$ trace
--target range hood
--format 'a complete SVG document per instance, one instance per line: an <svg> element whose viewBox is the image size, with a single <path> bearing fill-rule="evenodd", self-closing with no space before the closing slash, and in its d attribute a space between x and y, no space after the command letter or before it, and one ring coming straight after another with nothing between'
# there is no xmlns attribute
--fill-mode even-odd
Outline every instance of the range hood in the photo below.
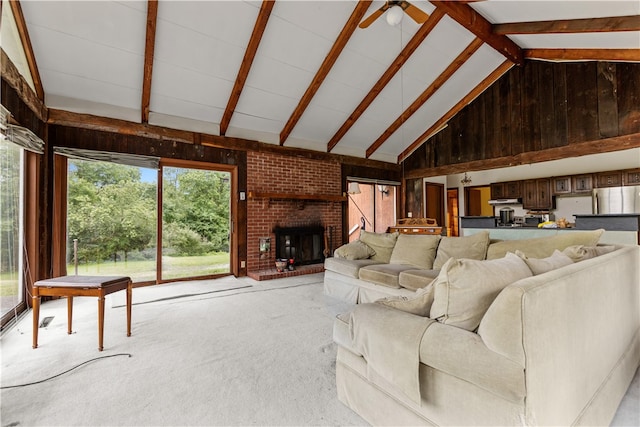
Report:
<svg viewBox="0 0 640 427"><path fill-rule="evenodd" d="M496 199L490 200L487 202L491 205L507 205L522 204L522 200L519 198L512 198L510 199Z"/></svg>

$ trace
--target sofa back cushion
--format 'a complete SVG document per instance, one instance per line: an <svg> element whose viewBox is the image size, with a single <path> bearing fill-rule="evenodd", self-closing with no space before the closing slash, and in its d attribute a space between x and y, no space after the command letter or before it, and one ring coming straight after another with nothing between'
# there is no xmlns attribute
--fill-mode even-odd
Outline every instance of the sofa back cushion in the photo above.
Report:
<svg viewBox="0 0 640 427"><path fill-rule="evenodd" d="M450 258L461 258L479 260L485 259L489 242L489 231L483 231L473 235L462 237L443 237L438 247L436 257L433 264L434 269L441 269Z"/></svg>
<svg viewBox="0 0 640 427"><path fill-rule="evenodd" d="M424 317L429 317L430 312L434 299L434 287L431 285L416 291L413 297L397 296L389 297L380 299L374 302L376 303L390 307L409 313Z"/></svg>
<svg viewBox="0 0 640 427"><path fill-rule="evenodd" d="M574 262L578 262L599 256L600 256L613 251L616 250L616 246L612 245L589 246L581 245L573 245L575 246L570 246L564 249L563 253L570 257Z"/></svg>
<svg viewBox="0 0 640 427"><path fill-rule="evenodd" d="M551 256L556 249L561 251L570 246L577 245L593 246L597 244L604 230L599 228L598 230L580 231L568 231L558 234L546 237L527 239L501 241L490 245L487 252L487 259L495 259L504 257L507 252L514 252L518 250L524 253L526 256L534 258L543 258ZM548 232L553 233L553 231Z"/></svg>
<svg viewBox="0 0 640 427"><path fill-rule="evenodd" d="M436 251L441 238L439 235L416 235L400 234L393 249L390 260L390 264L407 264L418 268L431 269L436 255Z"/></svg>
<svg viewBox="0 0 640 427"><path fill-rule="evenodd" d="M365 230L361 230L360 235L360 240L370 247L375 251L375 255L372 256L371 259L382 263L389 263L393 249L396 243L399 233L381 233L369 232Z"/></svg>
<svg viewBox="0 0 640 427"><path fill-rule="evenodd" d="M532 272L524 261L514 253L509 253L506 257L494 260L451 259L445 263L438 276L433 282L434 290L434 300L430 313L431 319L436 319L442 323L473 331L478 327L483 316L498 294L507 286L523 278L532 276Z"/></svg>
<svg viewBox="0 0 640 427"><path fill-rule="evenodd" d="M573 260L567 255L557 250L549 257L543 258L534 258L528 257L521 251L517 250L515 254L522 258L531 270L534 275L542 274L555 269L563 267L567 265L573 264Z"/></svg>

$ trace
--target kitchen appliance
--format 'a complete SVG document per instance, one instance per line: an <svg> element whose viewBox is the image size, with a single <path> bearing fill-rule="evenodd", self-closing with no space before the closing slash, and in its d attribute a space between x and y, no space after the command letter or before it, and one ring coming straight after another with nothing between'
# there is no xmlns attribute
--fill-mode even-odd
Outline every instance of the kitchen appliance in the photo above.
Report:
<svg viewBox="0 0 640 427"><path fill-rule="evenodd" d="M514 209L510 207L504 207L500 209L500 224L503 225L510 225L514 223Z"/></svg>
<svg viewBox="0 0 640 427"><path fill-rule="evenodd" d="M594 189L592 194L593 214L613 214L640 213L640 186L623 186L621 187L616 187L600 188Z"/></svg>
<svg viewBox="0 0 640 427"><path fill-rule="evenodd" d="M552 214L534 214L528 213L530 214L525 214L524 219L524 226L537 227L541 223L555 220L555 216Z"/></svg>
<svg viewBox="0 0 640 427"><path fill-rule="evenodd" d="M522 199L516 198L512 198L514 199L493 199L488 201L489 204L493 206L496 205L517 205L522 204Z"/></svg>

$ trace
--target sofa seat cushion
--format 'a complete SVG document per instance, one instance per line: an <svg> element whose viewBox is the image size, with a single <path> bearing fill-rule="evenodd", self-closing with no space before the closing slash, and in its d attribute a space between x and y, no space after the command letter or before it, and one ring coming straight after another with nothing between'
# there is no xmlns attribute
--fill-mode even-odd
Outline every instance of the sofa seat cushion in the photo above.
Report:
<svg viewBox="0 0 640 427"><path fill-rule="evenodd" d="M410 270L402 271L399 275L399 286L411 290L417 290L428 286L439 274L440 270L428 269L412 269Z"/></svg>
<svg viewBox="0 0 640 427"><path fill-rule="evenodd" d="M439 235L416 235L400 234L393 249L390 260L390 264L406 264L411 265L417 268L431 269L436 255L436 251L441 238Z"/></svg>
<svg viewBox="0 0 640 427"><path fill-rule="evenodd" d="M360 235L360 241L361 241L370 247L375 251L375 255L372 256L371 259L382 263L389 263L393 249L394 249L399 233L381 233L369 232L365 230L361 230Z"/></svg>
<svg viewBox="0 0 640 427"><path fill-rule="evenodd" d="M463 258L468 259L482 260L485 259L490 240L488 231L483 231L473 235L461 237L443 237L441 240L437 250L437 254L433 264L433 269L441 269L448 259L453 258L459 259Z"/></svg>
<svg viewBox="0 0 640 427"><path fill-rule="evenodd" d="M604 230L599 228L598 230L580 231L569 231L551 236L538 238L514 240L506 240L491 244L488 249L486 259L494 259L503 258L507 252L514 252L518 250L522 252L527 256L533 258L545 258L551 256L556 249L561 251L570 246L576 245L595 246L599 240Z"/></svg>
<svg viewBox="0 0 640 427"><path fill-rule="evenodd" d="M380 264L378 262L371 259L351 260L344 259L344 258L331 257L325 259L324 266L325 270L333 271L352 278L359 279L359 271L362 267L376 264Z"/></svg>
<svg viewBox="0 0 640 427"><path fill-rule="evenodd" d="M420 362L448 374L469 382L512 402L522 402L526 394L524 366L507 358L489 349L483 342L481 337L475 333L458 328L436 323L428 328L423 337L420 348Z"/></svg>
<svg viewBox="0 0 640 427"><path fill-rule="evenodd" d="M376 284L392 288L400 288L399 281L399 274L403 271L415 268L409 265L395 264L378 264L362 267L359 272L359 279Z"/></svg>
<svg viewBox="0 0 640 427"><path fill-rule="evenodd" d="M433 283L435 290L435 296L430 315L431 319L436 319L442 323L473 331L477 329L486 311L500 292L507 286L523 278L532 277L532 272L524 261L512 252L503 258L494 260L483 261L464 259L450 259L443 267L440 273Z"/></svg>

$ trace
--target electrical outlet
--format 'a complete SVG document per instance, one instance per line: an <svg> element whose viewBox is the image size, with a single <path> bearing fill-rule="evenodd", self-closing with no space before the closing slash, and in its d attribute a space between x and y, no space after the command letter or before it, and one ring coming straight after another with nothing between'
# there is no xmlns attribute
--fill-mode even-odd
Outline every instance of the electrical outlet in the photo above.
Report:
<svg viewBox="0 0 640 427"><path fill-rule="evenodd" d="M241 268L246 268L246 261L242 260L244 261L241 261Z"/></svg>
<svg viewBox="0 0 640 427"><path fill-rule="evenodd" d="M246 193L243 191L242 190L239 194L240 200L243 201L246 199Z"/></svg>
<svg viewBox="0 0 640 427"><path fill-rule="evenodd" d="M407 212L407 217L410 218L412 217L412 212Z"/></svg>

